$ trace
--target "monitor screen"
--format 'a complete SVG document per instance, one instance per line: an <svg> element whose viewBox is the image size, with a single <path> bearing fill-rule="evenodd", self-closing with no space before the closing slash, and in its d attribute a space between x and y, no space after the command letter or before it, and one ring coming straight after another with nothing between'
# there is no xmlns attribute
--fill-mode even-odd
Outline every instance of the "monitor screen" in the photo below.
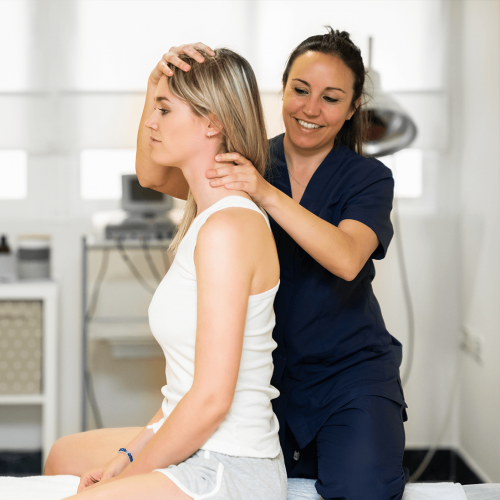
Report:
<svg viewBox="0 0 500 500"><path fill-rule="evenodd" d="M151 216L157 214L165 213L173 207L173 201L172 197L152 189L141 186L136 175L122 175L122 198L121 205L123 210L134 214Z"/></svg>
<svg viewBox="0 0 500 500"><path fill-rule="evenodd" d="M137 179L132 179L129 184L131 193L131 201L163 201L164 195L157 191L147 188L142 187Z"/></svg>

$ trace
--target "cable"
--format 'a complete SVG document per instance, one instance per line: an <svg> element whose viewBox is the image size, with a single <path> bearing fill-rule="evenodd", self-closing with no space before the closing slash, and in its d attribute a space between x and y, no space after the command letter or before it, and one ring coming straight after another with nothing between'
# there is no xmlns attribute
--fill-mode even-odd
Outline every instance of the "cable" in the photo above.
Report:
<svg viewBox="0 0 500 500"><path fill-rule="evenodd" d="M459 387L459 376L460 372L459 368L460 364L460 353L457 353L457 358L454 377L447 410L443 424L434 442L428 451L417 469L410 477L409 482L416 482L421 476L433 458L442 440L450 422L454 403L458 387Z"/></svg>
<svg viewBox="0 0 500 500"><path fill-rule="evenodd" d="M97 306L98 299L102 283L103 283L108 268L109 260L109 249L105 248L103 251L101 263L99 271L91 293L91 297L89 302L89 306L86 313L86 318L89 322L94 316Z"/></svg>
<svg viewBox="0 0 500 500"><path fill-rule="evenodd" d="M415 332L415 325L414 312L406 266L399 215L399 206L396 196L394 202L393 218L396 249L397 249L398 261L401 277L403 290L403 294L407 311L408 339L408 360L406 364L404 372L401 379L404 388L409 379L413 363L414 354Z"/></svg>
<svg viewBox="0 0 500 500"><path fill-rule="evenodd" d="M100 429L104 428L102 417L98 404L96 396L92 377L90 372L86 366L84 375L85 379L85 386L88 400L94 417L95 423L97 428Z"/></svg>
<svg viewBox="0 0 500 500"><path fill-rule="evenodd" d="M147 263L154 278L157 282L158 284L161 282L162 278L152 258L149 247L146 240L144 238L142 241L142 247L145 257Z"/></svg>
<svg viewBox="0 0 500 500"><path fill-rule="evenodd" d="M91 321L94 316L96 310L101 287L107 271L109 262L109 248L105 248L103 251L100 268L92 290L88 308L86 314L86 321ZM91 408L95 423L97 428L103 428L103 424L102 417L97 400L91 374L87 366L84 366L84 385L87 398Z"/></svg>
<svg viewBox="0 0 500 500"><path fill-rule="evenodd" d="M120 255L130 270L133 275L142 287L151 294L154 294L155 288L151 287L146 281L137 268L130 259L126 253L122 243L119 239L116 239L115 242Z"/></svg>

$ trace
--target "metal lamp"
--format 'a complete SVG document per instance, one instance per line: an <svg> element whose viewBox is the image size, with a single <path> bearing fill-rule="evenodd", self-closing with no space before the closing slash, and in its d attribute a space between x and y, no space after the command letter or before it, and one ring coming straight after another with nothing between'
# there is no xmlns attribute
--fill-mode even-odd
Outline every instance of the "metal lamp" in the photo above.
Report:
<svg viewBox="0 0 500 500"><path fill-rule="evenodd" d="M367 138L363 145L363 151L365 155L379 157L393 154L409 146L414 140L417 134L417 127L411 118L393 98L381 90L381 83L379 74L371 68L372 52L372 38L369 38L369 60L366 83L369 99L365 106L369 127Z"/></svg>

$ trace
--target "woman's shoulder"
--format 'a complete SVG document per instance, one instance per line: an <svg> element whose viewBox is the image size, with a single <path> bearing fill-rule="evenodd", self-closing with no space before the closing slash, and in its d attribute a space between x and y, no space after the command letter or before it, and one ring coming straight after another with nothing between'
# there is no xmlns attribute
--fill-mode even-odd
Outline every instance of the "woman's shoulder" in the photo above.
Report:
<svg viewBox="0 0 500 500"><path fill-rule="evenodd" d="M344 152L344 164L351 172L355 170L358 175L372 179L376 178L381 179L393 177L392 172L382 161L374 157L367 157L359 154L343 145L339 145L339 152Z"/></svg>
<svg viewBox="0 0 500 500"><path fill-rule="evenodd" d="M339 146L345 151L344 162L345 168L349 170L351 174L355 173L360 179L365 178L366 180L373 181L392 178L392 170L385 165L382 161L372 156L364 156L359 154L345 146Z"/></svg>
<svg viewBox="0 0 500 500"><path fill-rule="evenodd" d="M252 210L244 206L228 206L213 213L206 221L200 229L198 236L198 241L202 240L211 241L212 244L222 248L228 245L232 245L243 246L247 248L255 244L255 238L270 233L265 216L255 205L256 210Z"/></svg>
<svg viewBox="0 0 500 500"><path fill-rule="evenodd" d="M253 276L258 270L261 274L262 269L272 268L279 278L279 268L273 236L262 213L242 207L236 207L232 206L216 212L210 216L200 229L196 245L195 266L201 266L218 267L225 276L220 279L230 280L233 273L228 271L232 269L238 276ZM266 283L265 291L269 288ZM273 277L273 284L277 281Z"/></svg>

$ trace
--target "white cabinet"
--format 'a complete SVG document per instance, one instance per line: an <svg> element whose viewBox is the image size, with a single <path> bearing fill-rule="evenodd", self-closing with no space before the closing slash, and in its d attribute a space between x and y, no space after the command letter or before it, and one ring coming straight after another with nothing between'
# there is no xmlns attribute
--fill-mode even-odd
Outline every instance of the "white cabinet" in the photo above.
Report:
<svg viewBox="0 0 500 500"><path fill-rule="evenodd" d="M14 358L16 354L15 347L22 349L16 364L25 366L29 364L30 355L35 359L39 357L41 361L38 365L33 361L30 368L38 369L40 384L28 383L24 385L21 382L29 376L29 365L25 371L21 371L20 381L18 385L4 383L0 388L0 405L24 406L29 405L39 405L42 409L42 459L44 464L48 453L57 436L58 422L57 399L57 375L58 367L57 344L57 285L51 281L16 282L4 284L0 284L0 302L3 306L3 320L0 316L0 330L4 326L1 331L0 348L2 356L0 369L11 378L15 377L14 363L8 358ZM10 313L6 313L10 306L13 311L19 310L18 305L25 303L27 309L37 310L29 307L29 303L39 303L41 309L40 314L31 312L30 320L40 339L38 346L34 339L30 339L28 329L17 331L13 328L9 329L9 320L13 325L17 320L18 324L22 329L22 317L17 318ZM28 393L23 393L24 387ZM23 341L27 345L23 348Z"/></svg>

